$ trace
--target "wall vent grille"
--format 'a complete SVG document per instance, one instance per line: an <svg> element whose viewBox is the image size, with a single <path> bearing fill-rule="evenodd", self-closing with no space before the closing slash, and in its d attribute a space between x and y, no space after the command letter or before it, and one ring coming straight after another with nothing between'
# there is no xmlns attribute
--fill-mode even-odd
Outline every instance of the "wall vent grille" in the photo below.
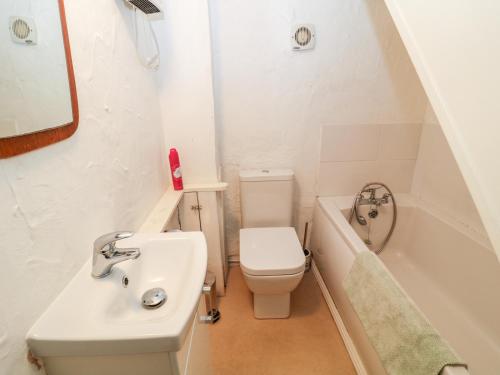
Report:
<svg viewBox="0 0 500 375"><path fill-rule="evenodd" d="M291 35L292 43L292 50L306 50L314 48L315 42L315 34L314 25L302 24L294 27L292 31L292 37Z"/></svg>
<svg viewBox="0 0 500 375"><path fill-rule="evenodd" d="M160 13L161 11L155 4L150 1L146 0L128 0L130 4L131 4L146 14L151 14Z"/></svg>
<svg viewBox="0 0 500 375"><path fill-rule="evenodd" d="M9 27L12 40L17 43L24 44L37 44L37 35L35 23L33 19L26 17L13 16L9 18Z"/></svg>

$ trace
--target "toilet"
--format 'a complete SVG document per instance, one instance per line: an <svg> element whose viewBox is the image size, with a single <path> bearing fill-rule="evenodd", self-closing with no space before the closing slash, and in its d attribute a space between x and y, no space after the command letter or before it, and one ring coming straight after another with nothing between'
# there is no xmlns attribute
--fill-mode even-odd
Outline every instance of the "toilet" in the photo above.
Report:
<svg viewBox="0 0 500 375"><path fill-rule="evenodd" d="M266 169L262 170L240 170L240 192L242 227L240 231L240 265L247 285L253 294L254 316L259 319L271 319L286 318L290 316L290 294L299 284L303 276L305 268L305 257L298 238L292 224L293 194L294 172L288 169Z"/></svg>

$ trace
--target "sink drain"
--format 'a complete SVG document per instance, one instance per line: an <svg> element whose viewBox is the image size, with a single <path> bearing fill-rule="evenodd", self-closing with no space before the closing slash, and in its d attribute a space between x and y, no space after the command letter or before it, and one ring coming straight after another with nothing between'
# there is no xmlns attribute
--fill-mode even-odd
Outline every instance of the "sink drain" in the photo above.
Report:
<svg viewBox="0 0 500 375"><path fill-rule="evenodd" d="M167 295L164 289L160 288L154 288L145 292L142 297L142 306L147 309L156 309L160 307L165 303L167 299Z"/></svg>

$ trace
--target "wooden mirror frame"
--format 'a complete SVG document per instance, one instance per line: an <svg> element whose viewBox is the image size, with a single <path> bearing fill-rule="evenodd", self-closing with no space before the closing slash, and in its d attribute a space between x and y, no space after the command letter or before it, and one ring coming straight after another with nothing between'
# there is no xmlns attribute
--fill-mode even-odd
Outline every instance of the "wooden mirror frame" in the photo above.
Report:
<svg viewBox="0 0 500 375"><path fill-rule="evenodd" d="M0 139L0 158L7 158L41 148L68 138L77 130L79 118L79 113L76 87L69 40L64 5L64 0L58 0L59 11L61 23L62 34L65 51L66 62L71 99L73 121L55 128L43 130L37 132Z"/></svg>

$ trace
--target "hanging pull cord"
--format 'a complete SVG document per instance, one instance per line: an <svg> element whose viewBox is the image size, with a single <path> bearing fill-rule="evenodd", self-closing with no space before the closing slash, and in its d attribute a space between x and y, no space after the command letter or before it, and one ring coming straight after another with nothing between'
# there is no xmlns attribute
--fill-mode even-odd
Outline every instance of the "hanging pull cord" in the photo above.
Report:
<svg viewBox="0 0 500 375"><path fill-rule="evenodd" d="M141 63L147 68L151 70L158 70L160 63L160 53L159 46L156 35L153 29L150 21L146 15L141 14L142 33L144 36L149 33L150 38L152 39L154 44L155 52L152 56L148 57L143 56L143 54L140 49L139 33L138 26L138 13L137 8L134 7L134 13L133 22L135 38L136 49L137 55ZM146 50L148 49L146 46Z"/></svg>

